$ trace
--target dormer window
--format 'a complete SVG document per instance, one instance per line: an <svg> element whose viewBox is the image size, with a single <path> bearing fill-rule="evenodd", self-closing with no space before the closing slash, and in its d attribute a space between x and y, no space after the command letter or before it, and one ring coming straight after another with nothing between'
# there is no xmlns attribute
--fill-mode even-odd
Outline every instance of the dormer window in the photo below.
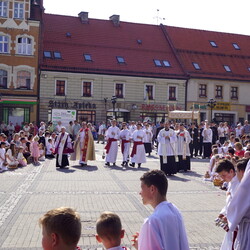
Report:
<svg viewBox="0 0 250 250"><path fill-rule="evenodd" d="M85 60L86 61L92 61L92 58L90 54L85 54L83 55Z"/></svg>
<svg viewBox="0 0 250 250"><path fill-rule="evenodd" d="M119 64L125 64L125 60L124 57L118 56L116 58Z"/></svg>
<svg viewBox="0 0 250 250"><path fill-rule="evenodd" d="M54 58L57 59L62 59L61 54L61 52L54 52Z"/></svg>
<svg viewBox="0 0 250 250"><path fill-rule="evenodd" d="M213 47L218 47L218 46L215 41L210 41L210 45Z"/></svg>
<svg viewBox="0 0 250 250"><path fill-rule="evenodd" d="M196 70L200 70L201 69L198 63L192 62L194 63L192 63L194 67Z"/></svg>
<svg viewBox="0 0 250 250"><path fill-rule="evenodd" d="M52 58L52 55L50 51L44 51L44 57L47 58Z"/></svg>
<svg viewBox="0 0 250 250"><path fill-rule="evenodd" d="M236 50L240 50L240 48L238 44L236 43L232 43L233 46Z"/></svg>
<svg viewBox="0 0 250 250"><path fill-rule="evenodd" d="M231 72L231 68L227 65L224 65L224 69L228 72Z"/></svg>

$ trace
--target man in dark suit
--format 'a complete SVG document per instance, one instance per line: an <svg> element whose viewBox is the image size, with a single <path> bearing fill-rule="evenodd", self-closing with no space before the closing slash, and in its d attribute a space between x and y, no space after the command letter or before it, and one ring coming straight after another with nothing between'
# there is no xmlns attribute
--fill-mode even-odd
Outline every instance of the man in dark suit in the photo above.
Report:
<svg viewBox="0 0 250 250"><path fill-rule="evenodd" d="M192 123L190 128L188 130L189 133L192 139L192 140L189 145L190 151L190 157L193 158L193 154L194 152L194 156L197 157L198 153L198 130L195 124L196 123Z"/></svg>

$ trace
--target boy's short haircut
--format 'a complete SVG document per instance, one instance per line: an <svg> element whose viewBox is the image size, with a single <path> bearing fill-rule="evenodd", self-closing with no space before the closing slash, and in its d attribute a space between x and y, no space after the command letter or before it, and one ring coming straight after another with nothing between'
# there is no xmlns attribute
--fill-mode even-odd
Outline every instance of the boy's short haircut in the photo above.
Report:
<svg viewBox="0 0 250 250"><path fill-rule="evenodd" d="M50 210L39 219L39 224L42 225L45 230L47 234L55 233L59 235L62 239L65 244L70 246L73 245L77 245L81 235L81 225L80 216L76 211L71 208L64 207L60 207L60 208Z"/></svg>
<svg viewBox="0 0 250 250"><path fill-rule="evenodd" d="M216 147L217 148L213 148L212 151L213 155L219 154L218 153L218 148Z"/></svg>
<svg viewBox="0 0 250 250"><path fill-rule="evenodd" d="M224 160L220 160L218 163L218 165L216 169L216 172L219 173L223 171L230 172L230 170L233 170L235 173L235 169L233 164L230 160L226 159L222 159Z"/></svg>
<svg viewBox="0 0 250 250"><path fill-rule="evenodd" d="M142 174L144 175L140 178L140 182L141 181L149 187L149 186L154 185L156 188L157 186L158 191L162 196L166 196L168 187L168 182L167 178L165 174L162 170L152 170Z"/></svg>
<svg viewBox="0 0 250 250"><path fill-rule="evenodd" d="M51 137L49 140L48 138L48 142L52 142L52 141Z"/></svg>
<svg viewBox="0 0 250 250"><path fill-rule="evenodd" d="M97 221L96 226L96 231L99 237L102 238L106 238L110 240L118 240L121 238L121 234L122 226L121 221L118 215L112 212L107 211L102 213Z"/></svg>
<svg viewBox="0 0 250 250"><path fill-rule="evenodd" d="M238 171L245 171L247 164L249 159L243 159L239 161L238 161L236 165Z"/></svg>
<svg viewBox="0 0 250 250"><path fill-rule="evenodd" d="M229 147L228 149L228 153L229 153L233 155L234 155L235 151L232 147Z"/></svg>

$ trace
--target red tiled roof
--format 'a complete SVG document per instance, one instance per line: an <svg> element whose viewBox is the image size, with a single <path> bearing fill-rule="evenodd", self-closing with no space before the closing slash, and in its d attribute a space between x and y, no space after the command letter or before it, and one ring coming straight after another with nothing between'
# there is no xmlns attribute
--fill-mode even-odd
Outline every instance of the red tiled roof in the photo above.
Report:
<svg viewBox="0 0 250 250"><path fill-rule="evenodd" d="M239 80L250 80L250 72L248 69L250 66L250 36L226 33L192 29L175 27L168 26L164 26L187 73L192 77L198 77ZM194 69L192 62L198 63L201 69L199 70ZM231 68L232 72L226 72L223 65L227 65ZM241 49L237 50L233 47L232 43L236 43ZM214 41L218 47L212 47L209 41Z"/></svg>
<svg viewBox="0 0 250 250"><path fill-rule="evenodd" d="M49 59L43 58L42 62L41 69L76 72L111 74L152 77L185 78L184 73L163 34L159 26L124 22L120 22L120 26L117 27L113 25L112 21L108 20L89 19L89 23L85 24L81 23L80 18L76 17L47 14L44 14L44 30L43 51L60 51L62 56L62 60ZM170 61L171 67L156 67L153 61L155 59ZM116 56L122 56L125 60L126 64L119 64L116 59ZM85 61L83 55L85 53L91 55L93 62ZM71 33L71 37L66 37L67 32ZM139 38L143 44L136 43Z"/></svg>

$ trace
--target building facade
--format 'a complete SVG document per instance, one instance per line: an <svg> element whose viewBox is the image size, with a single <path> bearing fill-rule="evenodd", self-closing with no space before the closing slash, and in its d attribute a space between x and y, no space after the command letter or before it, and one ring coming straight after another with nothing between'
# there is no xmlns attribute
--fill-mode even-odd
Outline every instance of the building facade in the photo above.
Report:
<svg viewBox="0 0 250 250"><path fill-rule="evenodd" d="M40 22L32 19L31 13L36 4L32 1L25 0L21 1L9 0L0 1L0 98L0 119L6 123L12 122L13 124L26 122L37 121L38 88L38 66L39 44L39 38Z"/></svg>

